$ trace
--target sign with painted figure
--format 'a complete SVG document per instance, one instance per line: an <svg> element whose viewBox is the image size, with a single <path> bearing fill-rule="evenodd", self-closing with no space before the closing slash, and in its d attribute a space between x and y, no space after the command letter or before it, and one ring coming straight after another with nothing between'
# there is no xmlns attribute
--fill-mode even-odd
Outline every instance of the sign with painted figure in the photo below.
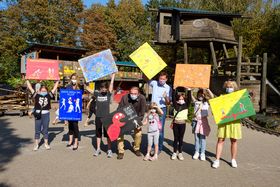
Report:
<svg viewBox="0 0 280 187"><path fill-rule="evenodd" d="M27 59L26 74L26 79L37 80L60 80L59 73L59 63L57 60L39 59Z"/></svg>
<svg viewBox="0 0 280 187"><path fill-rule="evenodd" d="M156 75L163 69L168 65L162 60L162 59L154 50L148 43L144 43L144 44L131 54L130 57L135 63L142 71L147 77L147 78L151 79Z"/></svg>
<svg viewBox="0 0 280 187"><path fill-rule="evenodd" d="M197 64L176 64L175 76L174 81L174 88L179 87L200 88L209 88L210 81L211 65Z"/></svg>
<svg viewBox="0 0 280 187"><path fill-rule="evenodd" d="M117 140L119 136L129 133L136 128L137 128L143 125L140 119L137 115L137 114L132 105L129 105L125 107L120 109L119 109L112 113L108 115L108 117L101 119L102 122L104 126L111 141L113 141Z"/></svg>
<svg viewBox="0 0 280 187"><path fill-rule="evenodd" d="M59 119L61 120L80 121L82 120L82 91L80 90L62 89L60 91L59 110Z"/></svg>
<svg viewBox="0 0 280 187"><path fill-rule="evenodd" d="M256 114L248 92L247 89L243 89L229 94L223 95L219 97L212 99L209 100L214 118L215 121L217 125L218 125L230 122L252 116Z"/></svg>
<svg viewBox="0 0 280 187"><path fill-rule="evenodd" d="M111 74L114 73L118 72L118 70L115 62L110 49L108 49L87 57L78 60L79 63L86 81L87 82L93 81Z"/></svg>

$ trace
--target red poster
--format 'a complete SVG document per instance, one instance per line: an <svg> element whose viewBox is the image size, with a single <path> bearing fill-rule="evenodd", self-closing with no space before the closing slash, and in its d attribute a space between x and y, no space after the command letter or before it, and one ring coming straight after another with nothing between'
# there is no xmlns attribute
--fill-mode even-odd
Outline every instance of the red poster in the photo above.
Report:
<svg viewBox="0 0 280 187"><path fill-rule="evenodd" d="M59 80L59 63L57 60L39 59L27 59L26 74L26 79L41 80Z"/></svg>

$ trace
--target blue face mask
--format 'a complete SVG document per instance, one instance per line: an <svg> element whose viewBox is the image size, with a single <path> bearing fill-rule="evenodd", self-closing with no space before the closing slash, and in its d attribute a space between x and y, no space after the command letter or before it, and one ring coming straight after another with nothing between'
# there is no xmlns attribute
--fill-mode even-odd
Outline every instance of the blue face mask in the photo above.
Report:
<svg viewBox="0 0 280 187"><path fill-rule="evenodd" d="M136 100L138 97L139 96L135 95L130 94L130 98L133 100Z"/></svg>
<svg viewBox="0 0 280 187"><path fill-rule="evenodd" d="M46 92L41 92L40 95L45 96L49 93Z"/></svg>

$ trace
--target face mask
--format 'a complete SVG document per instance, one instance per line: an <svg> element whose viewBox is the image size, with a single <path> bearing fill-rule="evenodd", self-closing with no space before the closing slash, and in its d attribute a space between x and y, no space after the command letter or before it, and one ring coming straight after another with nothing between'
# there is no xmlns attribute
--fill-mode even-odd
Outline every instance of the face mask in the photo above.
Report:
<svg viewBox="0 0 280 187"><path fill-rule="evenodd" d="M45 96L49 93L46 92L41 92L40 95Z"/></svg>
<svg viewBox="0 0 280 187"><path fill-rule="evenodd" d="M198 97L198 100L201 101L203 100L203 97Z"/></svg>
<svg viewBox="0 0 280 187"><path fill-rule="evenodd" d="M71 80L71 81L74 86L77 82L77 80Z"/></svg>
<svg viewBox="0 0 280 187"><path fill-rule="evenodd" d="M151 113L155 113L156 111L156 109L151 109Z"/></svg>
<svg viewBox="0 0 280 187"><path fill-rule="evenodd" d="M184 100L179 100L178 103L182 105L186 103L185 102Z"/></svg>
<svg viewBox="0 0 280 187"><path fill-rule="evenodd" d="M162 80L161 80L158 82L162 85L163 85L167 82Z"/></svg>
<svg viewBox="0 0 280 187"><path fill-rule="evenodd" d="M230 93L234 92L234 88L226 88L226 93Z"/></svg>
<svg viewBox="0 0 280 187"><path fill-rule="evenodd" d="M130 94L130 98L133 100L136 100L138 97L139 96L135 95Z"/></svg>
<svg viewBox="0 0 280 187"><path fill-rule="evenodd" d="M101 92L101 95L105 96L107 93L108 92L103 92L105 91Z"/></svg>

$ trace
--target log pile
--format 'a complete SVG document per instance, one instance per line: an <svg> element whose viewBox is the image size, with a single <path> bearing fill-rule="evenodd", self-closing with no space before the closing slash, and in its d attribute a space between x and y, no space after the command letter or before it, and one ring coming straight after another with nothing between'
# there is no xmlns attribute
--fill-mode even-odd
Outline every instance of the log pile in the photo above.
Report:
<svg viewBox="0 0 280 187"><path fill-rule="evenodd" d="M1 96L0 97L0 111L5 111L18 110L23 111L28 110L28 106L26 94L24 92L20 92L14 91L10 93L12 94Z"/></svg>

